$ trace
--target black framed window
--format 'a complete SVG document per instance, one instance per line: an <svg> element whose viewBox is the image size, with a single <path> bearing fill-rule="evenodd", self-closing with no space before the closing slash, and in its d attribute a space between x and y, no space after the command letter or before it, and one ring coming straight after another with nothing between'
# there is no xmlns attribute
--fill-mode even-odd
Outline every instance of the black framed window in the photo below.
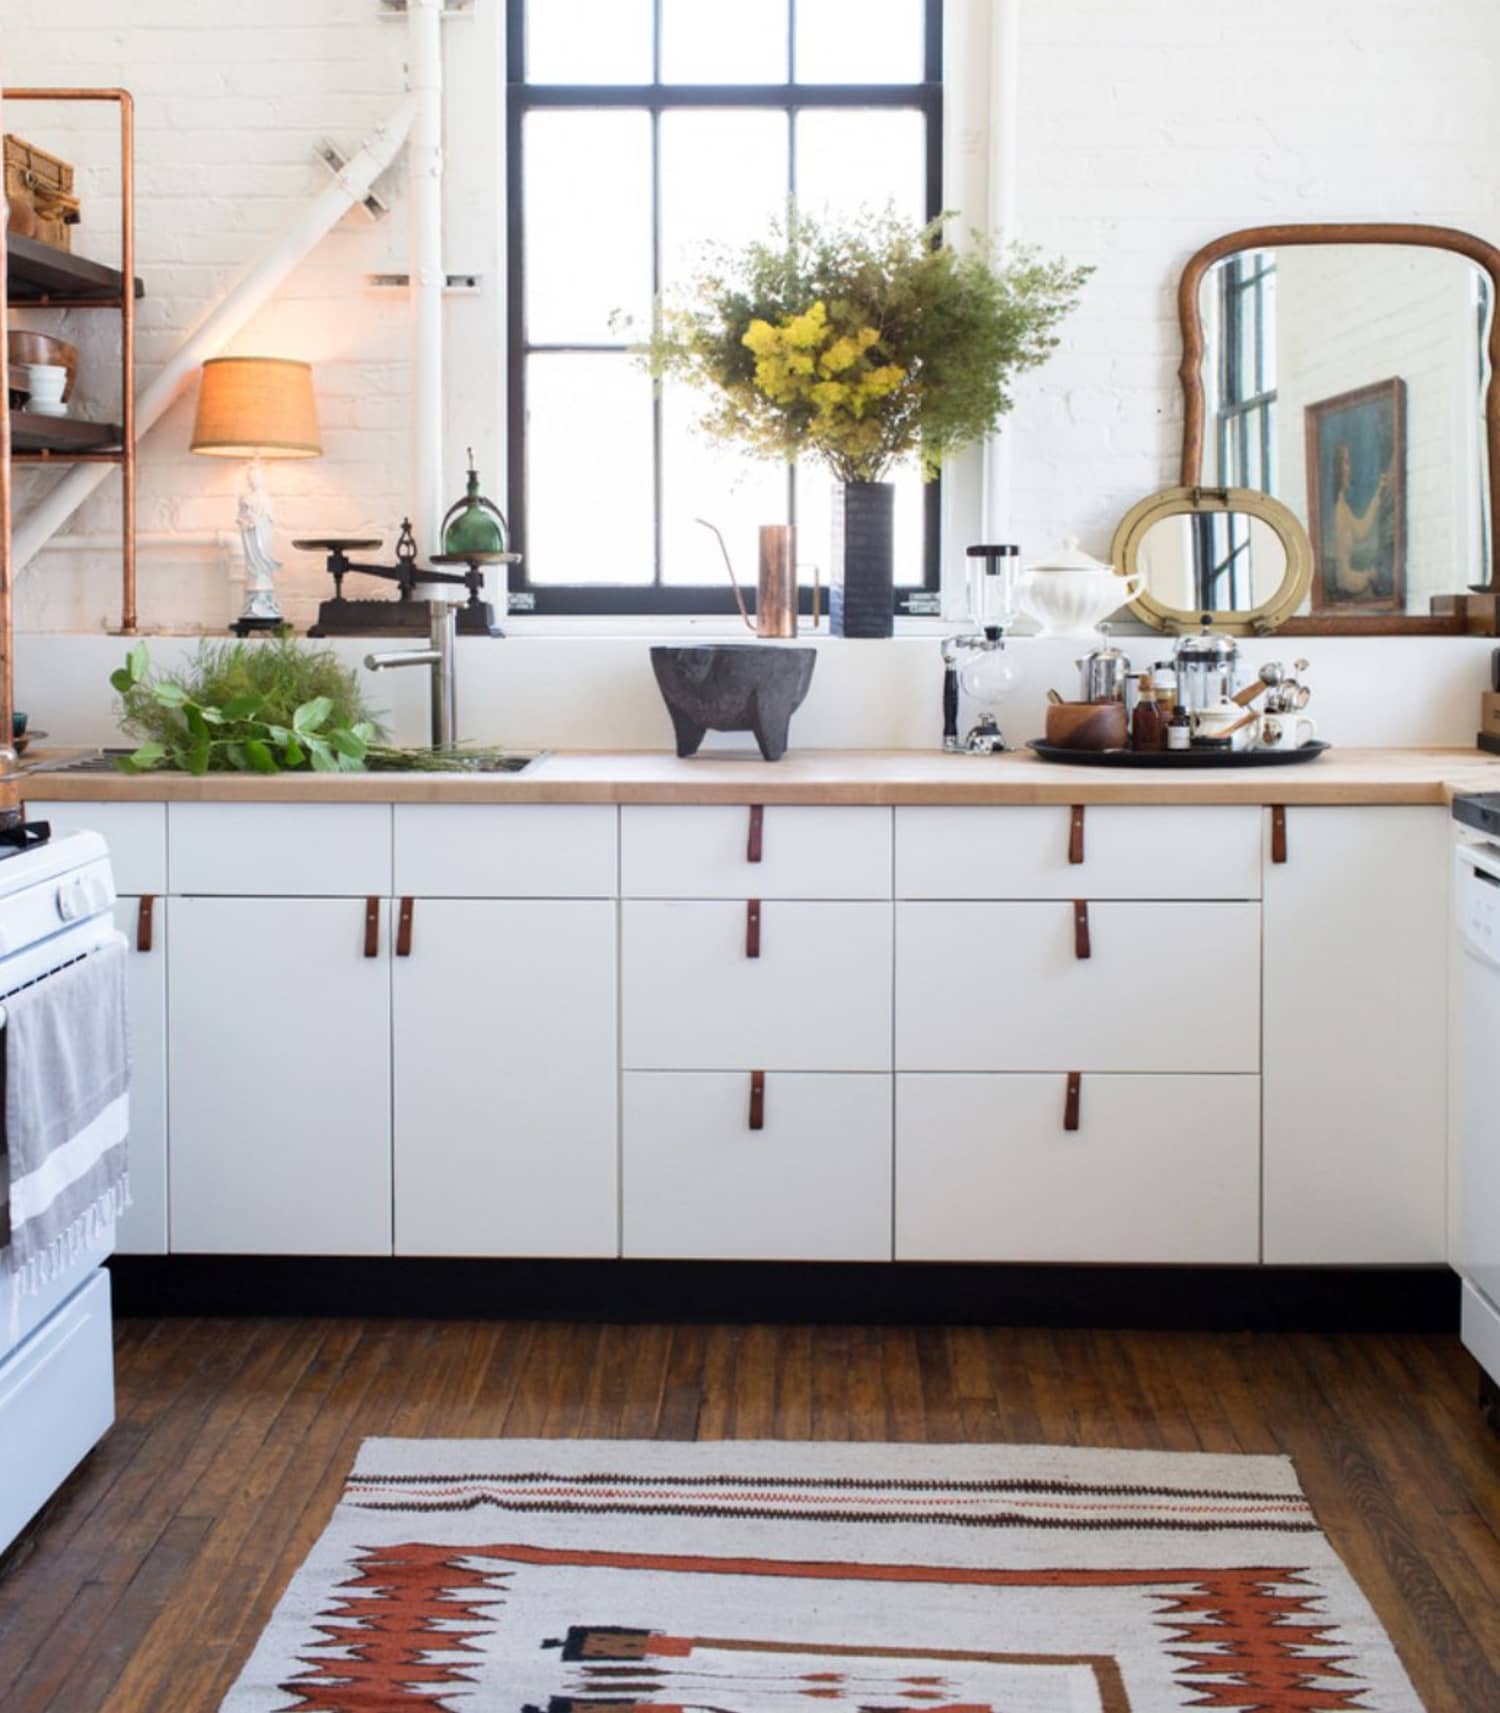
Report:
<svg viewBox="0 0 1500 1713"><path fill-rule="evenodd" d="M1276 493L1276 269L1274 252L1248 252L1231 256L1219 270L1220 324L1217 429L1219 479L1222 484L1272 494ZM1206 586L1199 598L1204 607L1229 608L1250 604L1250 518L1241 512L1200 517L1197 564L1205 568Z"/></svg>
<svg viewBox="0 0 1500 1713"><path fill-rule="evenodd" d="M917 220L941 210L942 0L507 0L508 420L510 524L523 563L512 571L512 609L552 613L727 613L735 610L717 545L700 517L724 531L743 583L754 584L755 525L795 521L807 603L815 570L828 567L832 478L813 462L788 469L706 441L693 430L702 402L675 384L658 391L631 352L619 315L648 326L654 302L688 282L701 263L705 240L738 243L760 235L792 198L811 213L894 207ZM935 610L939 573L938 487L903 467L897 480L897 610Z"/></svg>

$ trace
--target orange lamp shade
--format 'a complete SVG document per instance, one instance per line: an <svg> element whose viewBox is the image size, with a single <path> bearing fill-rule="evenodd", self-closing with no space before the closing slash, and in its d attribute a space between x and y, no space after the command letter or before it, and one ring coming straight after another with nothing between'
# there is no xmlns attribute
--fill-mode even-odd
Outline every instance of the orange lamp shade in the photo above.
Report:
<svg viewBox="0 0 1500 1713"><path fill-rule="evenodd" d="M246 458L318 457L322 454L310 364L298 361L259 357L224 357L205 361L191 446L193 452L207 455Z"/></svg>

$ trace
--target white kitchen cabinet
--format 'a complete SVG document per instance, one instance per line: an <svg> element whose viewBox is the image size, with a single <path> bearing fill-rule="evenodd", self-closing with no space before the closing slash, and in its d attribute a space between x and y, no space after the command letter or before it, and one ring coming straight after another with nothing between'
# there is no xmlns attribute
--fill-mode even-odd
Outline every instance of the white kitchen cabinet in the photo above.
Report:
<svg viewBox="0 0 1500 1713"><path fill-rule="evenodd" d="M627 806L621 810L621 893L626 898L888 899L891 895L891 810L877 807L691 806Z"/></svg>
<svg viewBox="0 0 1500 1713"><path fill-rule="evenodd" d="M623 1063L629 1069L835 1071L888 1071L891 1064L891 907L890 903L760 901L754 916L748 902L629 900L624 903L621 954Z"/></svg>
<svg viewBox="0 0 1500 1713"><path fill-rule="evenodd" d="M191 898L172 899L168 1005L172 1248L192 1253L389 1254L391 1247L391 978L386 905L381 903L371 936L365 898Z"/></svg>
<svg viewBox="0 0 1500 1713"><path fill-rule="evenodd" d="M394 890L396 894L440 898L614 898L618 887L618 810L608 805L521 804L401 804L394 809Z"/></svg>
<svg viewBox="0 0 1500 1713"><path fill-rule="evenodd" d="M1068 1078L1048 1075L902 1075L897 1076L896 1256L897 1260L1104 1263L1251 1263L1259 1257L1259 1082L1251 1076L1083 1075L1079 1081L1077 1129L1065 1129Z"/></svg>
<svg viewBox="0 0 1500 1713"><path fill-rule="evenodd" d="M501 901L415 898L407 931L398 930L393 961L395 1251L399 1254L521 1256L614 1256L618 1251L618 1162L615 902L608 900Z"/></svg>
<svg viewBox="0 0 1500 1713"><path fill-rule="evenodd" d="M901 903L896 906L896 1063L899 1070L970 1071L1256 1072L1259 1068L1260 912L1254 903L1087 902L1087 957L1081 957L1081 928L1073 903Z"/></svg>
<svg viewBox="0 0 1500 1713"><path fill-rule="evenodd" d="M749 1073L630 1073L624 1077L623 1170L623 1250L628 1258L885 1261L891 1259L891 1079L886 1075L769 1074L764 1079L759 1128L752 1128L752 1079Z"/></svg>
<svg viewBox="0 0 1500 1713"><path fill-rule="evenodd" d="M1285 809L1285 862L1272 861L1271 811L1266 812L1264 1067L1264 1185L1265 1259L1277 1263L1417 1263L1445 1258L1448 816L1440 807L1317 807Z"/></svg>
<svg viewBox="0 0 1500 1713"><path fill-rule="evenodd" d="M167 891L167 805L150 802L51 801L32 797L28 802L28 818L48 822L56 834L90 829L106 840L118 895L162 894Z"/></svg>
<svg viewBox="0 0 1500 1713"><path fill-rule="evenodd" d="M1174 900L1257 899L1261 890L1260 819L1257 808L1226 806L1087 806L1080 825L1075 827L1075 811L1067 806L1010 806L1002 807L903 807L895 811L895 896L904 899L1153 899Z"/></svg>
<svg viewBox="0 0 1500 1713"><path fill-rule="evenodd" d="M116 925L127 938L127 991L131 1060L130 1119L128 1154L132 1204L116 1224L116 1250L123 1254L160 1254L168 1251L167 1022L166 1016L168 907L165 898L118 898L114 911Z"/></svg>
<svg viewBox="0 0 1500 1713"><path fill-rule="evenodd" d="M241 896L386 896L392 891L392 811L390 805L363 803L173 803L168 806L168 856L173 894Z"/></svg>

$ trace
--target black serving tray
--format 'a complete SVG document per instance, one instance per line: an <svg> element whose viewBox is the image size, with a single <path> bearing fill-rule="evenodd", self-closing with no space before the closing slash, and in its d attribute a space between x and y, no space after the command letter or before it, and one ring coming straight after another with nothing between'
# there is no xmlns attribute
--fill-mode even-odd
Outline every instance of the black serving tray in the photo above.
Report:
<svg viewBox="0 0 1500 1713"><path fill-rule="evenodd" d="M1032 740L1027 746L1044 760L1068 765L1113 768L1179 769L1210 768L1249 768L1293 765L1315 760L1331 747L1326 741L1312 741L1294 750L1264 750L1214 751L1202 749L1183 751L1140 752L1127 749L1090 750L1052 745L1040 740Z"/></svg>

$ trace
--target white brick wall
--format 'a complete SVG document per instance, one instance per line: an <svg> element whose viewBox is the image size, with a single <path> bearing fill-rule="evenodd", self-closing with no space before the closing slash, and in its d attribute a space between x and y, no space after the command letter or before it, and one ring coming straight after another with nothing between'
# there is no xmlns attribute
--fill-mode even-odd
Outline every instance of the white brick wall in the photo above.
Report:
<svg viewBox="0 0 1500 1713"><path fill-rule="evenodd" d="M1014 509L994 527L1039 551L1070 533L1102 553L1122 512L1145 492L1175 478L1180 422L1173 285L1183 260L1208 237L1232 227L1277 219L1396 218L1446 222L1500 238L1500 110L1491 85L1500 54L1500 6L1480 0L1023 0L1018 165L1021 234L1099 269L1053 363L1023 382L1011 424ZM142 368L149 372L322 179L311 147L324 134L350 148L393 107L402 86L403 29L361 0L3 0L0 58L6 82L123 82L138 94L141 270L151 292L142 309ZM314 360L328 456L272 472L286 531L345 529L391 536L406 500L404 308L365 292L365 273L406 266L400 166L386 189L396 213L378 228L351 214L233 347ZM474 441L497 493L502 443L499 0L474 0L474 11L447 24L450 265L487 274L483 299L449 301L448 467L457 492L461 446ZM235 470L187 455L191 394L147 441L141 469L142 529L219 529L231 520ZM19 596L23 627L97 631L117 615L114 567L53 554L25 575ZM221 569L208 554L143 555L142 615L163 629L222 623L228 603ZM10 124L88 165L89 241L108 232L105 116L76 131L77 115L15 113ZM288 611L302 624L324 582L319 567L287 556ZM116 510L101 496L72 527L110 528ZM580 692L564 667L549 677Z"/></svg>

